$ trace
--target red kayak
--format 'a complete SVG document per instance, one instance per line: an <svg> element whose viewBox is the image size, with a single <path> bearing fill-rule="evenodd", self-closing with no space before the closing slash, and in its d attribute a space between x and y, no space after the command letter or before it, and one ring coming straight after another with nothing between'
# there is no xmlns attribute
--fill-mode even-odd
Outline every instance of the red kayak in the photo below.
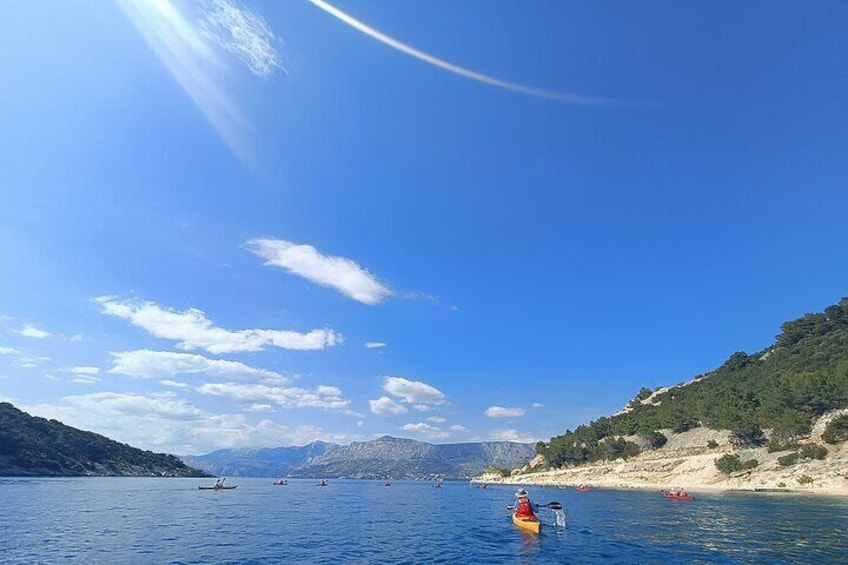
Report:
<svg viewBox="0 0 848 565"><path fill-rule="evenodd" d="M664 497L676 500L683 500L694 501L695 497L691 495L687 494L680 494L672 492L667 491L663 493Z"/></svg>

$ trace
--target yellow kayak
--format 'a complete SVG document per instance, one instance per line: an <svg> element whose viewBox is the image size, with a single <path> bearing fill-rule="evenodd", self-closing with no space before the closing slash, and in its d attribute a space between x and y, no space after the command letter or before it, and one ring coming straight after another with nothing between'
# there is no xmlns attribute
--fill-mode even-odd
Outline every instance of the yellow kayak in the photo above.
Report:
<svg viewBox="0 0 848 565"><path fill-rule="evenodd" d="M540 520L536 517L519 517L513 512L512 518L515 525L520 528L534 533L538 534L540 530Z"/></svg>

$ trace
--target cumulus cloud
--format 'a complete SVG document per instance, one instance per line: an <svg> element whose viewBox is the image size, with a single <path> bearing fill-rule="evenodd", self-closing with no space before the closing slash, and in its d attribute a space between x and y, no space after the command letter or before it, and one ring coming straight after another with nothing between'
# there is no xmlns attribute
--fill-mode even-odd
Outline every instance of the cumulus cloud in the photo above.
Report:
<svg viewBox="0 0 848 565"><path fill-rule="evenodd" d="M403 430L418 433L432 439L444 439L449 437L450 433L438 427L422 422L420 423L409 423L400 428Z"/></svg>
<svg viewBox="0 0 848 565"><path fill-rule="evenodd" d="M67 341L76 342L80 342L84 340L84 336L81 334L75 334L67 338L69 340Z"/></svg>
<svg viewBox="0 0 848 565"><path fill-rule="evenodd" d="M427 418L427 421L435 423L443 423L447 420L445 418L438 416L435 416Z"/></svg>
<svg viewBox="0 0 848 565"><path fill-rule="evenodd" d="M399 377L393 377L391 376L384 379L383 389L388 393L410 404L422 406L439 405L445 403L445 395L438 389L426 383L419 381L414 381Z"/></svg>
<svg viewBox="0 0 848 565"><path fill-rule="evenodd" d="M265 404L257 403L258 404L253 404L249 407L244 410L252 412L273 412L274 410L273 406L269 404Z"/></svg>
<svg viewBox="0 0 848 565"><path fill-rule="evenodd" d="M209 8L204 14L200 22L200 26L206 36L212 39L226 51L236 56L256 75L268 78L276 69L281 68L280 57L273 45L274 35L270 27L262 16L256 12L239 6L231 0L211 0Z"/></svg>
<svg viewBox="0 0 848 565"><path fill-rule="evenodd" d="M132 324L143 329L155 337L177 341L180 349L189 350L202 349L215 354L226 353L260 351L270 346L294 350L318 350L333 346L341 342L344 338L332 330L324 329L316 329L304 334L287 330L251 329L232 331L217 327L206 317L204 312L195 308L179 311L168 308L163 308L152 302L120 301L110 297L99 297L94 299L104 314L127 320Z"/></svg>
<svg viewBox="0 0 848 565"><path fill-rule="evenodd" d="M114 366L108 372L148 379L172 377L178 375L196 374L227 378L239 378L259 380L264 379L274 379L284 382L289 381L286 377L275 372L251 367L240 362L207 358L201 355L175 352L144 350L111 353L114 359Z"/></svg>
<svg viewBox="0 0 848 565"><path fill-rule="evenodd" d="M98 374L101 370L97 367L89 366L78 366L70 368L70 372L75 374L82 375L94 375Z"/></svg>
<svg viewBox="0 0 848 565"><path fill-rule="evenodd" d="M259 238L248 241L245 245L246 249L265 260L265 265L280 267L293 274L325 287L332 288L353 299L368 305L375 305L392 295L392 291L367 270L352 260L344 257L324 255L311 245L299 244L284 240L265 238Z"/></svg>
<svg viewBox="0 0 848 565"><path fill-rule="evenodd" d="M366 342L365 344L365 348L369 349L373 349L382 348L386 346L388 344L381 342Z"/></svg>
<svg viewBox="0 0 848 565"><path fill-rule="evenodd" d="M340 433L330 433L314 426L305 425L291 428L269 420L248 421L243 414L213 414L200 409L171 392L136 394L103 392L63 397L56 404L18 405L32 415L56 419L77 428L93 431L140 448L177 454L191 454L206 453L216 449L238 447L263 447L285 445L303 445L316 440L344 442L362 438Z"/></svg>
<svg viewBox="0 0 848 565"><path fill-rule="evenodd" d="M342 398L340 390L336 387L320 386L313 390L294 387L273 386L264 384L208 383L196 389L201 393L230 399L243 404L272 404L286 408L295 408L309 407L341 410L347 408L351 404L349 400Z"/></svg>
<svg viewBox="0 0 848 565"><path fill-rule="evenodd" d="M33 338L38 339L43 339L50 336L52 334L47 331L39 329L32 325L26 325L23 329L19 330L12 330L13 332L25 337Z"/></svg>
<svg viewBox="0 0 848 565"><path fill-rule="evenodd" d="M500 418L519 417L523 416L526 412L524 408L516 407L512 408L496 406L491 406L485 410L484 414L489 417L494 418Z"/></svg>
<svg viewBox="0 0 848 565"><path fill-rule="evenodd" d="M406 407L394 401L388 397L384 396L376 400L370 400L369 403L371 412L378 415L385 416L397 415L405 413L409 410Z"/></svg>

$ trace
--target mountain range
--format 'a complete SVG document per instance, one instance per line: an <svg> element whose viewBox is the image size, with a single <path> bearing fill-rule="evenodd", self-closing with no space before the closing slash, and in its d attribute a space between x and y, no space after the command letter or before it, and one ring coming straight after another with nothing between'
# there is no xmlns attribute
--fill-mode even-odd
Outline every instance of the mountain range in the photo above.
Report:
<svg viewBox="0 0 848 565"><path fill-rule="evenodd" d="M200 456L183 456L182 460L187 464L217 475L270 477L274 476L379 479L389 477L398 479L465 478L477 475L487 469L520 467L533 457L535 448L531 445L511 442L491 442L448 444L431 444L414 440L384 436L371 441L355 442L345 446L330 443L316 442L305 446L247 450L243 449L224 449Z"/></svg>

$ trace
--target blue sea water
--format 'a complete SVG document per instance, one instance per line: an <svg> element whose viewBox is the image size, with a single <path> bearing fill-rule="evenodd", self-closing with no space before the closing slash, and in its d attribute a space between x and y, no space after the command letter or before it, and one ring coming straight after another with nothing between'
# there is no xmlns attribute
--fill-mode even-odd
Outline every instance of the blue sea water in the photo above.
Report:
<svg viewBox="0 0 848 565"><path fill-rule="evenodd" d="M547 510L540 513L546 524L539 536L515 529L505 505L512 503L514 487L471 488L465 483L446 482L440 490L431 483L395 481L390 488L373 481L334 480L325 488L316 488L315 481L291 480L287 486L273 486L271 479L228 479L239 488L229 491L198 491L197 485L211 483L210 479L97 478L24 479L0 478L0 563L166 563L183 564L206 563L447 563L480 564L515 563L691 564L708 563L819 564L848 563L848 499L766 494L706 494L691 502L667 500L655 492L595 490L586 493L552 488L529 487L531 498L540 503L556 500L563 504L568 519L565 529L551 526L555 516Z"/></svg>

